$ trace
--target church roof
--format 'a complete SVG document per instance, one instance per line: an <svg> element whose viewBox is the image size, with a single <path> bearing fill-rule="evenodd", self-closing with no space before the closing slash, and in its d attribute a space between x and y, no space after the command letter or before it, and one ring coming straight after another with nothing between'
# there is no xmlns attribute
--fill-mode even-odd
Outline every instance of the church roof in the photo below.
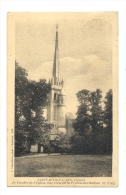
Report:
<svg viewBox="0 0 126 195"><path fill-rule="evenodd" d="M74 119L75 118L73 114L70 112L68 112L66 113L67 117L68 117L72 119Z"/></svg>

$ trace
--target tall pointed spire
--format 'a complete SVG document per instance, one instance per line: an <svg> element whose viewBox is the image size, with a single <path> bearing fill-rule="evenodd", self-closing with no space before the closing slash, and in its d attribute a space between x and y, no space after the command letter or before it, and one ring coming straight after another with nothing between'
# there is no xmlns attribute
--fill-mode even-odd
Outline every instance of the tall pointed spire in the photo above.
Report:
<svg viewBox="0 0 126 195"><path fill-rule="evenodd" d="M54 59L53 66L53 74L54 84L57 84L57 82L59 79L59 56L58 41L58 25L56 25L56 32L55 47Z"/></svg>

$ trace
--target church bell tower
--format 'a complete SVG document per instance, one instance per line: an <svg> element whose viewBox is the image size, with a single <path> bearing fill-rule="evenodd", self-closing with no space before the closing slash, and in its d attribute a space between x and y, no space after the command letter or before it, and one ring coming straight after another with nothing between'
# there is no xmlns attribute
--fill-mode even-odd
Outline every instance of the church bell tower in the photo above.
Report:
<svg viewBox="0 0 126 195"><path fill-rule="evenodd" d="M60 63L59 56L58 39L58 25L56 25L56 32L55 45L54 58L52 75L51 80L50 78L49 82L51 85L51 92L50 92L48 104L47 109L47 119L48 123L49 123L53 124L53 128L51 134L51 138L54 139L59 132L65 133L66 135L66 114L65 97L66 97L64 87L64 80L62 79L60 79Z"/></svg>

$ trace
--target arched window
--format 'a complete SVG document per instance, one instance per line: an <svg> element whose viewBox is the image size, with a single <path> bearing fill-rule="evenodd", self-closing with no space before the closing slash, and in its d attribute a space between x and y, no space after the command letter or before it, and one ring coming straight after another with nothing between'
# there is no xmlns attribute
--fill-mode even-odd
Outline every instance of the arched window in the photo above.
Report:
<svg viewBox="0 0 126 195"><path fill-rule="evenodd" d="M55 93L54 93L54 100L55 102L57 98L57 94Z"/></svg>

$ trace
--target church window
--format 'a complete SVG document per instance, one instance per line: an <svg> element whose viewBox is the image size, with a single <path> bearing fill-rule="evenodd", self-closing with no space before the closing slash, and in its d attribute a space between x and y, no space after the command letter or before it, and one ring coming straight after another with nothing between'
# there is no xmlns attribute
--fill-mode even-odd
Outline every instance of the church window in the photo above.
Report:
<svg viewBox="0 0 126 195"><path fill-rule="evenodd" d="M58 94L54 93L54 102L57 98L57 95Z"/></svg>

